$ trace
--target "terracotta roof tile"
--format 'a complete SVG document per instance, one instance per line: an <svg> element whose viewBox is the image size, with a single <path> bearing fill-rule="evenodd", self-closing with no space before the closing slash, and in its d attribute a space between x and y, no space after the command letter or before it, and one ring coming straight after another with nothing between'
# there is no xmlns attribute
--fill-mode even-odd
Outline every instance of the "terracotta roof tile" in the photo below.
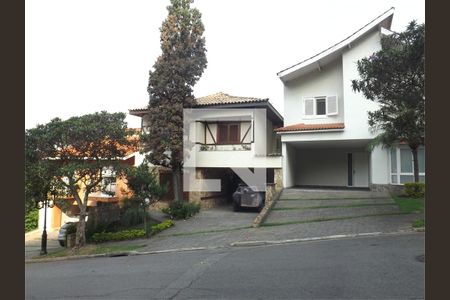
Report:
<svg viewBox="0 0 450 300"><path fill-rule="evenodd" d="M345 127L344 123L338 123L318 124L308 124L300 123L298 124L291 125L283 127L282 127L275 129L276 132L280 132L299 131L322 130L337 129L341 129L345 128Z"/></svg>
<svg viewBox="0 0 450 300"><path fill-rule="evenodd" d="M196 107L205 106L217 105L228 104L249 103L262 102L268 102L268 98L243 97L233 96L220 92L215 94L214 94L203 97L197 98L196 99L197 104ZM129 109L130 114L141 114L147 112L148 107L140 107L142 108Z"/></svg>
<svg viewBox="0 0 450 300"><path fill-rule="evenodd" d="M215 105L228 104L244 103L261 102L267 102L268 100L267 98L243 97L233 96L220 92L219 93L213 94L208 96L202 97L196 99L197 103L197 106Z"/></svg>

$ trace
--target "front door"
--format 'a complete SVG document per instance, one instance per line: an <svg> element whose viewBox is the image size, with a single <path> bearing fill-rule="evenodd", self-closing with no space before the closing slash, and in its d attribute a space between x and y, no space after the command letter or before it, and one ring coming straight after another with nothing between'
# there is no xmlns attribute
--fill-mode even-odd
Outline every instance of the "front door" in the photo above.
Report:
<svg viewBox="0 0 450 300"><path fill-rule="evenodd" d="M368 187L369 185L369 154L366 152L354 152L353 154L352 152L353 164L352 162L353 168L353 186L356 187Z"/></svg>

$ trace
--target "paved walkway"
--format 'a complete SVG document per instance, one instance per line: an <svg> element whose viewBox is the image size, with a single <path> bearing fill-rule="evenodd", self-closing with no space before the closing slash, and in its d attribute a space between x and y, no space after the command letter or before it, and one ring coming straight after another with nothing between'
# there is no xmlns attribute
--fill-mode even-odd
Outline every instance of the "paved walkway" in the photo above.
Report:
<svg viewBox="0 0 450 300"><path fill-rule="evenodd" d="M25 234L25 259L36 257L40 255L41 244L42 230L35 230ZM47 251L50 252L53 250L61 248L57 240L58 230L48 230L47 233Z"/></svg>

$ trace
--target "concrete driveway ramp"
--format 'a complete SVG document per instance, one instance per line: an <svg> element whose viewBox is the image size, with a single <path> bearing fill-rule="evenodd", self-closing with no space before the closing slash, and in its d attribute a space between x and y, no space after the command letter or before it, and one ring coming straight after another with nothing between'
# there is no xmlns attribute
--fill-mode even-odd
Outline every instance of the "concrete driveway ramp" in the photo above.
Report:
<svg viewBox="0 0 450 300"><path fill-rule="evenodd" d="M288 223L302 223L331 220L348 219L369 216L397 214L401 214L399 208L387 193L376 192L360 190L339 190L305 189L291 188L283 190L282 194L265 221L264 225Z"/></svg>

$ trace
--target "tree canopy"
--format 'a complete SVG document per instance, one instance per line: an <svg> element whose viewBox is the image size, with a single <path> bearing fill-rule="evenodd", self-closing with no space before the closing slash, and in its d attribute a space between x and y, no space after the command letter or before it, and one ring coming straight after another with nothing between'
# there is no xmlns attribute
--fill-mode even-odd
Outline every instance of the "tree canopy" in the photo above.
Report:
<svg viewBox="0 0 450 300"><path fill-rule="evenodd" d="M145 160L142 164L136 167L131 167L127 169L126 173L127 185L129 189L132 193L132 200L138 203L143 208L144 212L144 225L146 236L148 236L147 223L147 207L152 204L156 202L166 191L166 186L161 187L157 180L156 174L152 171L150 169L147 162Z"/></svg>
<svg viewBox="0 0 450 300"><path fill-rule="evenodd" d="M51 189L66 197L73 197L76 201L80 212L77 230L76 243L77 248L85 244L85 220L89 194L102 188L103 175L106 168L114 170L118 176L124 171L122 159L125 155L137 150L136 140L131 138L133 132L127 128L124 113L113 113L101 112L72 118L64 121L58 118L53 119L48 123L26 131L26 141L27 173L26 178L35 180L28 180L26 184L29 188L29 193L43 197ZM44 187L39 188L38 182L49 184ZM42 174L42 179L34 178L35 174Z"/></svg>
<svg viewBox="0 0 450 300"><path fill-rule="evenodd" d="M352 82L352 87L354 91L362 92L367 99L379 103L379 110L369 112L369 125L379 134L375 140L375 144L380 143L386 146L391 146L396 143L403 142L408 144L412 152L414 163L414 181L419 182L419 176L417 154L418 147L425 144L425 75L424 70L425 58L424 54L425 24L418 24L414 21L411 21L404 32L402 32L383 36L381 40L381 49L370 56L357 61L357 68L361 78Z"/></svg>
<svg viewBox="0 0 450 300"><path fill-rule="evenodd" d="M204 28L199 10L191 7L192 0L171 0L171 5L167 7L168 15L160 29L160 40L162 53L157 59L149 75L148 92L150 97L148 118L150 125L142 139L148 152L147 158L151 163L168 167L173 170L174 194L177 201L182 199L181 173L183 162L183 108L188 108L194 105L193 87L200 78L207 64L204 32Z"/></svg>

